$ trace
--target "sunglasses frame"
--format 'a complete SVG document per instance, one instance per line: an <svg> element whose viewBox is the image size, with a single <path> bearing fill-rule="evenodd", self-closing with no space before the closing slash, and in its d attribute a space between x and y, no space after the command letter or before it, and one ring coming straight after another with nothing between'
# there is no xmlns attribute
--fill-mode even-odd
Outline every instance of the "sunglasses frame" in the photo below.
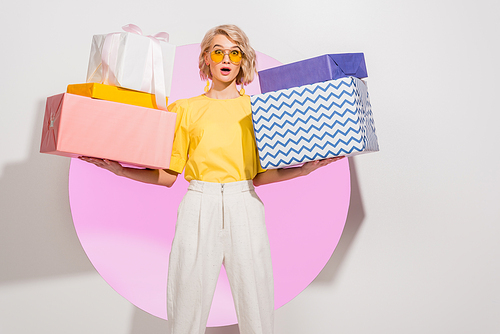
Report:
<svg viewBox="0 0 500 334"><path fill-rule="evenodd" d="M231 63L235 64L236 65L240 63L243 58L244 54L240 49L222 49L219 48L215 49L210 52L209 53L211 60L218 64L219 63L223 61L226 55L227 55ZM234 62L231 58L231 52L232 52L235 51L240 52L241 56L239 60L240 61ZM217 61L213 58L216 56L215 53L217 51L222 51L223 53L222 59L219 61Z"/></svg>

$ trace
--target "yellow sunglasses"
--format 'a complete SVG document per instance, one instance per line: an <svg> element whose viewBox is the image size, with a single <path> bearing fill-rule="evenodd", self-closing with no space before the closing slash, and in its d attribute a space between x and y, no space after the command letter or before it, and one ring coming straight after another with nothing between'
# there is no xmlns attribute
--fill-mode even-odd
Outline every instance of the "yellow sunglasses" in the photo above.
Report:
<svg viewBox="0 0 500 334"><path fill-rule="evenodd" d="M240 50L235 49L231 50L227 50L227 52L221 49L214 49L210 54L211 59L216 63L221 63L219 62L223 61L225 55L227 54L229 58L229 59L232 63L237 64L242 60L243 54Z"/></svg>

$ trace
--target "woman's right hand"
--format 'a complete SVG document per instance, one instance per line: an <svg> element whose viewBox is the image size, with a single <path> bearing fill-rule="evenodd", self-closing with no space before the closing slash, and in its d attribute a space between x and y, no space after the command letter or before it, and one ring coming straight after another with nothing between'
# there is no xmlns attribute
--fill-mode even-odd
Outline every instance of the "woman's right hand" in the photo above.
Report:
<svg viewBox="0 0 500 334"><path fill-rule="evenodd" d="M120 166L122 165L116 161L105 159L95 158L83 156L80 156L79 159L95 165L98 167L105 169L119 176L124 176L124 167Z"/></svg>
<svg viewBox="0 0 500 334"><path fill-rule="evenodd" d="M79 159L95 165L111 172L118 176L122 176L137 181L151 184L162 185L167 187L171 187L175 183L178 173L167 169L162 169L134 168L124 167L116 161L105 159L95 158L84 156L80 156Z"/></svg>

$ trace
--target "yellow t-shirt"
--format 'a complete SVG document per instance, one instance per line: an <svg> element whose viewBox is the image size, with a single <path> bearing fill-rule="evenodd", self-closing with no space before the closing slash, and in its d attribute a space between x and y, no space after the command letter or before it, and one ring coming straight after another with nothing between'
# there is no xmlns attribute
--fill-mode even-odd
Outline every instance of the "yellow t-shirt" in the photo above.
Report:
<svg viewBox="0 0 500 334"><path fill-rule="evenodd" d="M207 182L226 183L253 179L257 173L264 171L259 163L252 122L250 97L246 95L233 99L222 100L209 98L203 95L187 99L179 100L169 105L168 110L177 113L176 126L171 159L169 169L179 173L185 168L185 179L189 181L194 179Z"/></svg>

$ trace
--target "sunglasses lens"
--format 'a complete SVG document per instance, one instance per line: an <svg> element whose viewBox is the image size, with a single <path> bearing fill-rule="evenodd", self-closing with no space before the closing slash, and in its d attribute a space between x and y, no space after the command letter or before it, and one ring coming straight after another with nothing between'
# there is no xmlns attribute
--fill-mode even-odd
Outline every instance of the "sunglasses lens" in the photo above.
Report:
<svg viewBox="0 0 500 334"><path fill-rule="evenodd" d="M230 61L234 63L238 63L240 62L242 57L241 52L237 50L234 50L229 53L229 55Z"/></svg>
<svg viewBox="0 0 500 334"><path fill-rule="evenodd" d="M224 57L224 52L221 50L215 50L211 52L211 58L214 62L218 63L222 61Z"/></svg>
<svg viewBox="0 0 500 334"><path fill-rule="evenodd" d="M221 62L224 58L225 54L223 50L217 49L210 53L211 59L216 63L217 63ZM233 50L228 53L228 54L230 61L236 64L240 62L242 58L242 53L238 50Z"/></svg>

